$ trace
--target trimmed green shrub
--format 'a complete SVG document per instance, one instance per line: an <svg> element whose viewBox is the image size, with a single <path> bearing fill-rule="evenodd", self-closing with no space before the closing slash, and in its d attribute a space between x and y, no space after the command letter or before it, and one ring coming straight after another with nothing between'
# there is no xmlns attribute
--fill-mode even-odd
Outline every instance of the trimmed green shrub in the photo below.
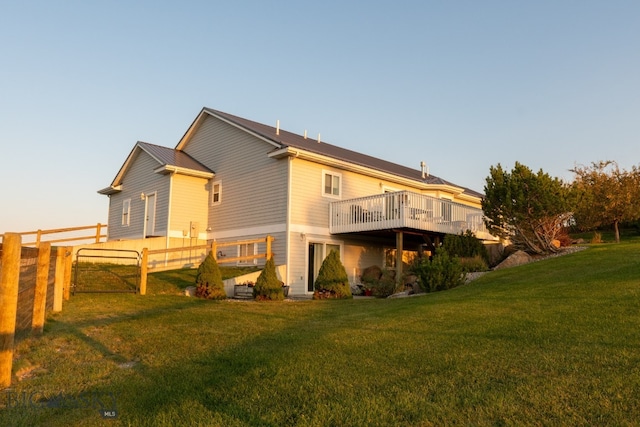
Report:
<svg viewBox="0 0 640 427"><path fill-rule="evenodd" d="M323 262L320 268L318 276L315 281L314 286L314 299L329 298L336 298L341 299L352 298L352 295L346 271L341 261L337 251L332 250Z"/></svg>
<svg viewBox="0 0 640 427"><path fill-rule="evenodd" d="M435 254L431 261L427 257L417 258L411 266L411 270L418 278L418 282L421 288L426 292L433 292L450 289L463 284L465 280L465 274L458 257L450 257L446 250L442 247L436 249Z"/></svg>
<svg viewBox="0 0 640 427"><path fill-rule="evenodd" d="M208 254L198 268L196 276L196 291L195 295L202 298L219 300L227 297L225 292L221 274L219 267L211 252Z"/></svg>
<svg viewBox="0 0 640 427"><path fill-rule="evenodd" d="M254 297L258 300L270 300L279 301L284 299L283 283L277 277L275 266L275 263L272 256L265 264L264 268L257 279L253 291Z"/></svg>

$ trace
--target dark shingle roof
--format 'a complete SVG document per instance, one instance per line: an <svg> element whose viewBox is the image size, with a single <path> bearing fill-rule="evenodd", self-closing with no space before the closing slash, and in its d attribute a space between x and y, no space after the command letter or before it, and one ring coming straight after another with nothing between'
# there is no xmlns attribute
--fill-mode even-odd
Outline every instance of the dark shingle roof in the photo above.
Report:
<svg viewBox="0 0 640 427"><path fill-rule="evenodd" d="M138 142L139 146L163 165L175 166L180 168L212 173L213 171L206 167L186 153L182 151L156 145L144 142Z"/></svg>
<svg viewBox="0 0 640 427"><path fill-rule="evenodd" d="M221 117L253 132L279 145L283 148L287 147L296 148L377 170L428 184L450 185L464 189L464 193L472 196L483 197L481 193L452 183L433 175L426 176L423 180L421 171L347 149L309 138L280 129L276 135L276 128L216 110L204 107L204 110Z"/></svg>

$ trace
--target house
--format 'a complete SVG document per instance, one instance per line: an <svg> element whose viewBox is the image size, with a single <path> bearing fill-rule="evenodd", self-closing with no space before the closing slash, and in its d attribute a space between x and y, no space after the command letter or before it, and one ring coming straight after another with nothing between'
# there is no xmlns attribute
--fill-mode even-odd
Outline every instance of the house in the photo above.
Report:
<svg viewBox="0 0 640 427"><path fill-rule="evenodd" d="M481 206L481 194L429 174L424 164L414 169L339 147L280 129L208 108L203 108L174 149L141 142L136 143L111 185L98 192L109 196L109 240L137 239L154 236L211 242L238 241L271 235L275 238L272 248L276 264L286 266L286 281L294 295L313 293L313 283L323 260L331 250L338 250L351 281L358 282L360 271L372 265L402 269L401 259L409 252L434 247L445 234L472 230L479 238L491 238L484 227ZM218 257L258 254L255 244L238 244L232 254L218 253Z"/></svg>

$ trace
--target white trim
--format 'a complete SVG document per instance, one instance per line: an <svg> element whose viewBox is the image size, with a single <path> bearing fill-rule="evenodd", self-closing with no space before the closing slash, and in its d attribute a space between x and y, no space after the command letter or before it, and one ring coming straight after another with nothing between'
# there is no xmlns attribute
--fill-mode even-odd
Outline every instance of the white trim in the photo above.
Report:
<svg viewBox="0 0 640 427"><path fill-rule="evenodd" d="M279 223L281 224L276 224L261 226L219 231L211 231L207 233L207 239L226 239L240 236L255 235L267 235L282 232L286 232L286 223Z"/></svg>
<svg viewBox="0 0 640 427"><path fill-rule="evenodd" d="M188 176L197 177L208 179L214 178L215 174L211 172L199 171L192 169L184 168L171 165L163 165L153 170L155 173L162 174L174 174L174 173Z"/></svg>
<svg viewBox="0 0 640 427"><path fill-rule="evenodd" d="M413 189L424 191L427 190L441 190L449 192L457 196L464 196L465 200L479 202L481 198L467 194L463 194L464 188L453 185L443 184L433 184L421 182L419 180L400 176L386 172L382 172L373 168L359 165L327 156L314 153L300 149L294 149L287 147L280 150L274 151L268 154L269 157L277 158L281 158L285 156L291 156L296 157L331 167L336 167L346 171L349 171L368 176L407 186Z"/></svg>

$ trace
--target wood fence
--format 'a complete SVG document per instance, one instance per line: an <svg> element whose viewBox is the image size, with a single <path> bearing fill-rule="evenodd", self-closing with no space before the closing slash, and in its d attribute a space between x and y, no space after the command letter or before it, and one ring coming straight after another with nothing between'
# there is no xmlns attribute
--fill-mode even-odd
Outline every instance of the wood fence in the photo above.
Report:
<svg viewBox="0 0 640 427"><path fill-rule="evenodd" d="M100 243L102 241L106 241L107 236L105 232L107 225L99 223L94 225L74 227L53 229L29 231L16 233L20 235L23 239L26 236L35 236L30 238L34 241L23 241L22 246L37 246L45 240L51 244L56 243L66 243L73 242L77 244L84 242ZM85 230L91 230L90 232Z"/></svg>
<svg viewBox="0 0 640 427"><path fill-rule="evenodd" d="M149 260L149 255L167 255L173 252L178 252L187 250L211 250L214 257L218 262L225 263L244 261L250 261L256 259L269 259L272 255L272 243L274 239L271 235L261 238L248 240L224 242L218 242L214 241L209 245L203 245L188 247L181 247L165 249L151 250L143 248L141 256L141 269L140 294L145 296L146 292ZM219 248L223 247L243 245L259 244L264 242L266 245L264 253L237 257L226 257L222 260L218 260Z"/></svg>
<svg viewBox="0 0 640 427"><path fill-rule="evenodd" d="M60 312L63 300L69 298L72 259L70 249L65 247L52 248L50 242L41 242L37 248L23 247L20 233L6 233L0 246L0 389L10 386L14 344L16 339L29 333L42 334L46 311Z"/></svg>

